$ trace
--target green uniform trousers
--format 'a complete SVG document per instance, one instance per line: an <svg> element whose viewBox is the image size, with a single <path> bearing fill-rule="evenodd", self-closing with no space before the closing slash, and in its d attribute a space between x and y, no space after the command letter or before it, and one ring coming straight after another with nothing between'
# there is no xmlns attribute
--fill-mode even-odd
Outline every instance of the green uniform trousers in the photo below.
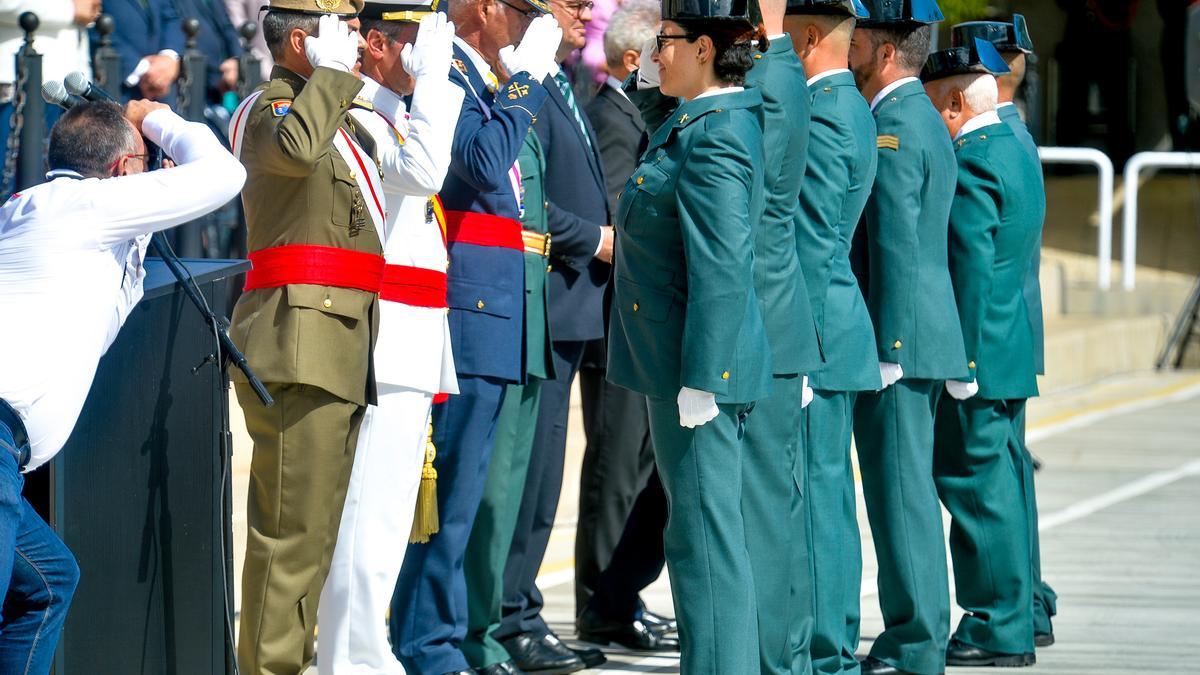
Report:
<svg viewBox="0 0 1200 675"><path fill-rule="evenodd" d="M855 392L815 390L813 400L806 409L804 434L807 459L807 481L805 493L805 506L812 559L812 579L814 626L811 644L812 671L819 673L856 673L861 670L855 653L859 640L859 615L862 567L861 544L857 520L855 482L851 460L851 446ZM801 664L797 663L793 672L803 672Z"/></svg>
<svg viewBox="0 0 1200 675"><path fill-rule="evenodd" d="M496 434L482 498L467 544L464 567L467 591L468 629L460 648L472 668L480 668L510 660L509 654L490 633L500 625L503 594L503 573L513 538L530 461L540 400L541 380L531 377L526 385L508 384L497 422Z"/></svg>
<svg viewBox="0 0 1200 675"><path fill-rule="evenodd" d="M882 391L860 393L855 404L854 429L866 506L878 563L878 591L885 629L875 640L869 655L902 670L923 675L943 673L950 620L948 577L941 509L933 479L934 416L944 384L941 380L903 379Z"/></svg>
<svg viewBox="0 0 1200 675"><path fill-rule="evenodd" d="M1032 561L1033 599L1033 614L1035 635L1044 635L1053 633L1051 618L1057 614L1057 596L1054 590L1042 579L1040 553L1040 536L1038 526L1038 511L1035 486L1033 459L1025 442L1026 434L1026 406L1021 406L1019 416L1020 438L1024 451L1020 454L1025 493Z"/></svg>
<svg viewBox="0 0 1200 675"><path fill-rule="evenodd" d="M796 674L809 672L809 647L812 631L812 594L809 551L802 488L806 471L801 423L802 378L775 376L770 396L757 402L743 439L741 504L746 530L746 545L749 555L758 614L759 658L761 675L781 675L792 673L793 663L804 665Z"/></svg>
<svg viewBox="0 0 1200 675"><path fill-rule="evenodd" d="M298 675L312 662L318 602L331 561L361 423L365 408L312 385L268 383L267 389L276 402L270 409L263 406L248 384L236 383L235 388L253 446L247 511L248 539L243 571L238 659L240 671L247 675Z"/></svg>
<svg viewBox="0 0 1200 675"><path fill-rule="evenodd" d="M954 570L957 603L966 611L953 636L958 640L993 652L1016 654L1033 653L1032 564L1021 442L1018 416L1026 401L977 399L957 401L946 395L938 407L934 471L939 496L952 516L949 543Z"/></svg>
<svg viewBox="0 0 1200 675"><path fill-rule="evenodd" d="M681 644L681 672L690 675L749 675L759 671L757 613L750 560L746 545L746 530L741 509L743 441L750 405L720 404L718 417L692 430L679 425L678 404L673 400L648 398L649 419L657 466L668 501L669 517L664 534L664 546Z"/></svg>

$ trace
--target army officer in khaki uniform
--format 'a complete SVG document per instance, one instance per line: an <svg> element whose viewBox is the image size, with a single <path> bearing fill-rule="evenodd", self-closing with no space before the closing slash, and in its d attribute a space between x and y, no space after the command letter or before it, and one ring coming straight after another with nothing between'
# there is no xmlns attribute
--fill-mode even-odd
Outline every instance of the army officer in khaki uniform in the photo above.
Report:
<svg viewBox="0 0 1200 675"><path fill-rule="evenodd" d="M235 111L230 131L232 146L248 171L244 196L252 270L234 311L231 334L276 402L265 408L244 382L237 382L237 393L254 446L247 513L249 530L242 588L239 664L243 674L299 675L311 664L318 600L331 558L364 407L375 398L370 359L383 261L378 230L385 209L370 138L358 131L346 112L363 84L351 71L358 59L358 38L341 19L355 17L362 0L272 0L262 28L277 63L271 77Z"/></svg>
<svg viewBox="0 0 1200 675"><path fill-rule="evenodd" d="M660 65L662 94L685 99L652 137L645 154L619 199L608 376L611 382L646 395L656 460L671 511L664 538L682 649L681 671L693 675L752 673L759 669L756 605L741 507L741 463L744 455L743 436L753 402L768 395L772 377L770 351L754 288L753 237L763 213L762 95L741 86L751 65L751 25L746 3L667 1L652 63Z"/></svg>

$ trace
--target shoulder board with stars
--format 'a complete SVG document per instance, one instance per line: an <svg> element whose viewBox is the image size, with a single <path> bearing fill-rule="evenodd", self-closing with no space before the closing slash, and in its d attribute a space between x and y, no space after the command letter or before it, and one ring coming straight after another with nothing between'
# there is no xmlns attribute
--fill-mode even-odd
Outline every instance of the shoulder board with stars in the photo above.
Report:
<svg viewBox="0 0 1200 675"><path fill-rule="evenodd" d="M890 149L898 152L900 145L900 140L898 136L894 135L877 135L877 149Z"/></svg>

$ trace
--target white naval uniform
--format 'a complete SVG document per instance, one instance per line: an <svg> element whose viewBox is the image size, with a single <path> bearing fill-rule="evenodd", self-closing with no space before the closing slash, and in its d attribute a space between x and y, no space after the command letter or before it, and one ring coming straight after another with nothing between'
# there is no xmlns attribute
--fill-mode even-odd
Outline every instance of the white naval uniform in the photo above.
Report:
<svg viewBox="0 0 1200 675"><path fill-rule="evenodd" d="M362 423L335 550L319 604L318 621L320 628L318 668L320 675L401 674L405 672L391 651L385 618L408 544L420 481L432 398L436 393L458 393L446 311L441 308L418 307L380 299L380 328L373 354L379 403L368 407ZM381 237L387 264L446 271L447 253L440 224L428 214L428 201L441 187L450 165L451 145L464 92L444 78L418 79L410 113L398 95L365 76L360 98L372 103L374 111L354 107L350 113L376 140L388 211Z"/></svg>
<svg viewBox="0 0 1200 675"><path fill-rule="evenodd" d="M187 122L169 110L157 110L146 116L141 131L178 163L174 168L114 178L83 178L74 172L52 171L49 181L13 195L0 211L0 314L7 324L0 332L0 397L13 406L24 421L31 443L30 471L50 460L64 446L81 412L101 356L106 352L143 293L143 263L151 233L184 223L212 211L236 197L247 177L244 169L204 124Z"/></svg>

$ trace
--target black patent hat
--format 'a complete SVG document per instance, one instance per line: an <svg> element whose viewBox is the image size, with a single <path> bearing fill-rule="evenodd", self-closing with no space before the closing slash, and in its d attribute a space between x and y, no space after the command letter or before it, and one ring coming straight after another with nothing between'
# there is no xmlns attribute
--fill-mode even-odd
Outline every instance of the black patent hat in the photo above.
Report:
<svg viewBox="0 0 1200 675"><path fill-rule="evenodd" d="M967 74L983 74L1000 75L1011 72L1000 53L991 42L976 37L969 46L965 45L936 51L929 56L921 72L920 78L924 83L956 75Z"/></svg>
<svg viewBox="0 0 1200 675"><path fill-rule="evenodd" d="M958 24L953 27L951 33L951 46L967 45L972 38L979 38L991 42L1000 52L1022 52L1026 54L1033 54L1033 45L1025 18L1019 14L1014 14L1011 22L993 21L971 21Z"/></svg>
<svg viewBox="0 0 1200 675"><path fill-rule="evenodd" d="M942 21L944 17L935 0L861 0L870 17L858 20L858 26L869 28L875 27L928 25Z"/></svg>
<svg viewBox="0 0 1200 675"><path fill-rule="evenodd" d="M861 0L788 0L785 14L792 15L830 14L851 16L861 20L869 17L868 11Z"/></svg>
<svg viewBox="0 0 1200 675"><path fill-rule="evenodd" d="M693 20L718 19L741 20L752 26L761 22L761 13L757 0L662 0L662 20Z"/></svg>

